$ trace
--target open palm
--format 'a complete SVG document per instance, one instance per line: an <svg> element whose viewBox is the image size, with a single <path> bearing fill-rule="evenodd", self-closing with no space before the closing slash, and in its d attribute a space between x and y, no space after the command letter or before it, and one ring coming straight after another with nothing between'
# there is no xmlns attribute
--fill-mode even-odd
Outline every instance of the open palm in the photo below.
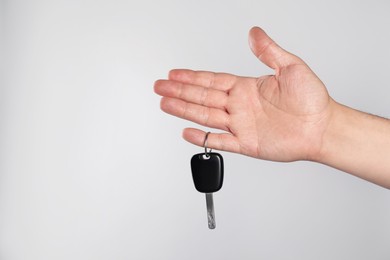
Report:
<svg viewBox="0 0 390 260"><path fill-rule="evenodd" d="M168 80L158 80L155 84L155 92L163 96L161 103L161 109L168 113L197 123L209 127L223 130L227 133L213 133L208 136L208 147L216 149L239 153L263 159L279 161L289 161L307 159L312 159L321 149L322 137L330 119L331 110L329 104L331 100L324 85L302 60L279 47L262 29L255 27L250 31L250 43L253 53L264 63L275 70L275 75L263 76L258 78L242 77L224 73L184 70L174 70L170 72ZM184 130L183 135L186 140L197 145L202 145L205 137L205 132L197 129L189 128Z"/></svg>

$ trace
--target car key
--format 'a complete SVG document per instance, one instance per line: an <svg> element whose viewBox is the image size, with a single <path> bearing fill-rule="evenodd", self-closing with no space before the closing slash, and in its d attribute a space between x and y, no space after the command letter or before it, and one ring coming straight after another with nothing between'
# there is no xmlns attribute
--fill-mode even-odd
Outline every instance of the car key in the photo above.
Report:
<svg viewBox="0 0 390 260"><path fill-rule="evenodd" d="M192 174L193 179L196 190L202 193L206 193L206 202L207 210L208 224L210 229L214 229L216 226L215 222L215 218L213 198L213 193L221 189L223 182L223 158L220 154L216 153L201 153L193 156L191 160L191 164Z"/></svg>
<svg viewBox="0 0 390 260"><path fill-rule="evenodd" d="M207 138L209 133L207 133L204 144L205 149L204 153L195 154L191 160L191 165L192 175L195 187L199 192L207 194L206 195L207 216L209 229L213 229L216 227L214 207L213 198L213 193L221 189L223 182L224 171L223 158L220 154L211 152L211 150L207 153Z"/></svg>

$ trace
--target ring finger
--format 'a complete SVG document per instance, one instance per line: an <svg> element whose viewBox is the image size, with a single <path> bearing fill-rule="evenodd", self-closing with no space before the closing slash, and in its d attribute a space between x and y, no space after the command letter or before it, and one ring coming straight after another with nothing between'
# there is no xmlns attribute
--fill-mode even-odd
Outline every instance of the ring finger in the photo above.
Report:
<svg viewBox="0 0 390 260"><path fill-rule="evenodd" d="M197 123L204 126L229 131L229 117L228 113L220 109L212 108L191 103L179 99L167 97L163 97L161 100L161 109L165 112L178 117Z"/></svg>

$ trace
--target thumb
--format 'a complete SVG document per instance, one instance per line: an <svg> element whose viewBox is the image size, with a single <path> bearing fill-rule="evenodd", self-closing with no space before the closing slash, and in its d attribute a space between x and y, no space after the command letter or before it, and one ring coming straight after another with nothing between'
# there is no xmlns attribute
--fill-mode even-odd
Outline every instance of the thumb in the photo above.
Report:
<svg viewBox="0 0 390 260"><path fill-rule="evenodd" d="M252 51L261 62L273 69L277 69L291 65L296 64L302 64L303 62L301 59L283 49L272 40L265 32L265 31L258 27L253 27L249 33L249 44Z"/></svg>

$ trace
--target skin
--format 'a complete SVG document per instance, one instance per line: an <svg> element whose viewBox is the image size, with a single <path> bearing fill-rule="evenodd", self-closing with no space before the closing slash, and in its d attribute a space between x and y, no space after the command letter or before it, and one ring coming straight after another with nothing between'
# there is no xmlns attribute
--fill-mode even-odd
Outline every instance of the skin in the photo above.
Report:
<svg viewBox="0 0 390 260"><path fill-rule="evenodd" d="M170 72L167 80L156 80L154 87L155 92L162 96L161 109L167 113L212 128L223 130L225 133L211 133L208 138L208 148L227 151L267 160L288 162L300 160L308 160L325 164L390 189L390 163L384 163L390 160L390 124L388 120L357 111L335 102L329 95L323 83L301 59L278 46L262 29L255 27L249 31L249 44L253 53L260 61L274 70L274 74L258 77L244 77L223 73L177 69ZM206 132L197 129L188 128L183 131L184 140L202 147Z"/></svg>

